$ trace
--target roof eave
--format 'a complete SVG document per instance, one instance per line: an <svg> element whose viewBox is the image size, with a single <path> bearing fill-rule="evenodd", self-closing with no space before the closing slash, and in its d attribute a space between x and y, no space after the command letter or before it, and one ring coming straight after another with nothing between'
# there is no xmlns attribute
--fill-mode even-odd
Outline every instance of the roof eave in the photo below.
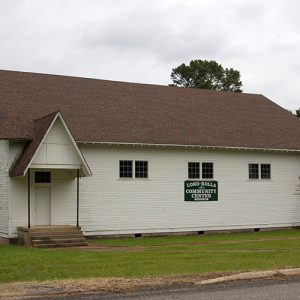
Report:
<svg viewBox="0 0 300 300"><path fill-rule="evenodd" d="M235 150L256 151L262 151L283 152L300 152L300 149L270 148L250 147L234 146L230 146L208 145L203 145L171 144L149 143L140 143L118 142L105 142L85 141L75 141L79 144L91 144L112 145L125 145L138 146L159 147L170 147L191 148L211 149L230 150Z"/></svg>

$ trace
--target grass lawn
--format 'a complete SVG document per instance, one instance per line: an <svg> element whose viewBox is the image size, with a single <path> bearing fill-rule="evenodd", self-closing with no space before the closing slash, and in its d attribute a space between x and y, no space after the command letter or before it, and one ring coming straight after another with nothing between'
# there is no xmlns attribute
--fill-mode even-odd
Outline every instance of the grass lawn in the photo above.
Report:
<svg viewBox="0 0 300 300"><path fill-rule="evenodd" d="M0 246L0 282L62 279L71 278L104 277L143 277L182 274L192 274L208 272L242 271L251 270L300 267L300 230L288 230L272 232L221 234L210 235L137 238L107 239L90 240L90 244L108 247L103 249L46 250L26 248L10 245Z"/></svg>

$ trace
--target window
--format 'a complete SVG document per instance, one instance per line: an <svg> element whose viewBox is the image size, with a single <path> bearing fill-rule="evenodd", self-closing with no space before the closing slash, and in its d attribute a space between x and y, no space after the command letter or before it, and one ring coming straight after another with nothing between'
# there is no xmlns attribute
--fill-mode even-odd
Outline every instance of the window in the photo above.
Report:
<svg viewBox="0 0 300 300"><path fill-rule="evenodd" d="M135 162L131 160L120 160L119 163L119 178L148 178L148 161L135 161ZM135 165L132 164L135 163Z"/></svg>
<svg viewBox="0 0 300 300"><path fill-rule="evenodd" d="M188 165L188 178L191 179L200 179L200 162L189 162ZM202 179L213 179L213 163L211 162L203 162L202 165Z"/></svg>
<svg viewBox="0 0 300 300"><path fill-rule="evenodd" d="M119 163L119 174L120 178L131 178L133 177L132 166L133 162L130 160L120 160Z"/></svg>
<svg viewBox="0 0 300 300"><path fill-rule="evenodd" d="M188 178L191 179L195 179L200 178L200 163L198 162L189 162L188 165Z"/></svg>
<svg viewBox="0 0 300 300"><path fill-rule="evenodd" d="M261 164L261 179L271 179L271 168L270 164Z"/></svg>
<svg viewBox="0 0 300 300"><path fill-rule="evenodd" d="M213 163L209 162L205 162L203 163L202 164L202 178L205 179L213 179Z"/></svg>
<svg viewBox="0 0 300 300"><path fill-rule="evenodd" d="M264 164L252 163L250 164L249 165L249 179L271 179L271 165L269 164Z"/></svg>
<svg viewBox="0 0 300 300"><path fill-rule="evenodd" d="M135 161L135 178L148 178L148 161Z"/></svg>
<svg viewBox="0 0 300 300"><path fill-rule="evenodd" d="M51 183L51 172L47 172L37 171L35 173L35 183Z"/></svg>
<svg viewBox="0 0 300 300"><path fill-rule="evenodd" d="M257 164L249 164L249 179L259 179L259 165Z"/></svg>

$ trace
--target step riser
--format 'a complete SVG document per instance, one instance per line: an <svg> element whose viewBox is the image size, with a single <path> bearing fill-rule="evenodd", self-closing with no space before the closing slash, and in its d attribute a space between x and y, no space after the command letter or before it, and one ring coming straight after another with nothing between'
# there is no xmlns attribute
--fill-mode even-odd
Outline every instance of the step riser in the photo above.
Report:
<svg viewBox="0 0 300 300"><path fill-rule="evenodd" d="M34 240L31 242L35 245L38 244L47 244L64 243L71 243L82 242L86 242L86 239L83 238L79 239L72 239L64 238L66 239L56 240Z"/></svg>
<svg viewBox="0 0 300 300"><path fill-rule="evenodd" d="M33 247L38 248L48 248L69 247L86 246L88 245L88 242L86 240L82 239L81 241L61 241L57 242L59 241L37 243L33 242L32 245Z"/></svg>
<svg viewBox="0 0 300 300"><path fill-rule="evenodd" d="M49 237L50 238L56 238L56 237L58 238L66 236L73 237L77 237L82 236L82 233L71 233L73 234L63 233L56 234L48 233L44 233L46 234L42 234L36 235L37 234L31 235L32 240L33 239L36 239L45 237L45 238Z"/></svg>
<svg viewBox="0 0 300 300"><path fill-rule="evenodd" d="M29 233L33 234L37 234L52 233L66 233L64 232L68 233L77 232L82 232L81 230L77 230L73 229L75 230L51 230L47 231L49 230L39 231L32 231Z"/></svg>
<svg viewBox="0 0 300 300"><path fill-rule="evenodd" d="M38 245L33 246L36 248L59 248L74 247L78 247L87 246L88 244L87 242L83 242L81 243L62 243L52 244L42 245L44 244Z"/></svg>
<svg viewBox="0 0 300 300"><path fill-rule="evenodd" d="M31 239L31 241L45 241L45 242L49 241L53 241L68 240L79 240L83 239L86 240L84 236L83 238L82 234L81 236L75 236L77 237L72 236L68 236L52 237L36 237Z"/></svg>

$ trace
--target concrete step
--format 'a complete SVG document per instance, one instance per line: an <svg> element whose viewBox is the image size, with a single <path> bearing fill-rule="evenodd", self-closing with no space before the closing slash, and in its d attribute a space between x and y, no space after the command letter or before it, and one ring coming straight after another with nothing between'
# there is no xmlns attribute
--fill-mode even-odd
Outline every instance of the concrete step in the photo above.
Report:
<svg viewBox="0 0 300 300"><path fill-rule="evenodd" d="M43 232L64 232L81 231L81 227L71 226L36 226L32 228L30 228L30 232L34 233Z"/></svg>
<svg viewBox="0 0 300 300"><path fill-rule="evenodd" d="M36 248L61 248L72 247L76 247L87 246L88 244L88 242L76 242L72 243L61 243L45 244L37 244L33 246Z"/></svg>
<svg viewBox="0 0 300 300"><path fill-rule="evenodd" d="M46 244L63 243L69 243L82 242L86 242L86 239L84 237L76 238L63 237L63 238L56 239L58 238L52 239L45 238L37 239L33 239L32 242L34 245L41 244Z"/></svg>
<svg viewBox="0 0 300 300"><path fill-rule="evenodd" d="M83 242L87 242L87 241L84 237L80 238L72 239L73 238L64 237L66 238L56 239L43 239L33 240L31 241L35 244L47 244L64 243L72 243Z"/></svg>
<svg viewBox="0 0 300 300"><path fill-rule="evenodd" d="M66 236L73 237L83 236L83 235L81 231L76 231L78 232L46 232L34 233L30 235L32 239L37 239L41 237L49 238L62 237Z"/></svg>
<svg viewBox="0 0 300 300"><path fill-rule="evenodd" d="M70 247L87 246L88 243L82 232L80 227L72 226L42 226L40 227L35 227L30 230L31 245L36 248L51 248L66 247Z"/></svg>

